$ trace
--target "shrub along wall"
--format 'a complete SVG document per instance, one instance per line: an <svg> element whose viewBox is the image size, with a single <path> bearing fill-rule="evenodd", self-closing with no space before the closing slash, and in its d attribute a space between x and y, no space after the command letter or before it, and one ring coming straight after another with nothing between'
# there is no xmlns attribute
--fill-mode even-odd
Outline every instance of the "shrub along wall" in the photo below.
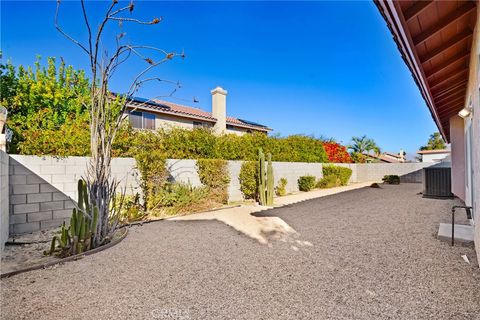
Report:
<svg viewBox="0 0 480 320"><path fill-rule="evenodd" d="M232 134L217 136L207 129L201 129L189 130L176 128L168 130L146 131L140 131L134 132L127 128L131 134L123 134L117 139L115 156L134 156L137 146L144 147L145 139L157 150L162 150L166 158L177 159L213 159L236 160L247 160L252 161L257 160L259 147L263 149L265 154L272 153L272 161L295 162L329 162L324 149L322 140L312 137L300 135L288 136L289 137L270 136L260 133L254 133L241 136Z"/></svg>

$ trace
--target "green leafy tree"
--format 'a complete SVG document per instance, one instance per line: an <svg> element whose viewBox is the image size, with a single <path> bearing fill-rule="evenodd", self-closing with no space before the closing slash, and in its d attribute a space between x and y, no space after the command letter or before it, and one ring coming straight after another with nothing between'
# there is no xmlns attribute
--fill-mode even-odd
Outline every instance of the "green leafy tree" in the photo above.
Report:
<svg viewBox="0 0 480 320"><path fill-rule="evenodd" d="M430 136L428 141L426 145L420 147L420 150L439 150L447 148L445 142L439 132L435 132L430 135Z"/></svg>

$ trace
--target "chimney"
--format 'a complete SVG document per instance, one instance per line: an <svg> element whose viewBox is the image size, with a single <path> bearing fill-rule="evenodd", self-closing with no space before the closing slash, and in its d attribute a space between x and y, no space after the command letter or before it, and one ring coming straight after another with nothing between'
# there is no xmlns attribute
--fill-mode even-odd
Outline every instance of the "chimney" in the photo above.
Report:
<svg viewBox="0 0 480 320"><path fill-rule="evenodd" d="M226 101L227 91L222 88L218 86L211 91L212 97L212 114L217 120L213 128L214 132L219 135L226 133Z"/></svg>
<svg viewBox="0 0 480 320"><path fill-rule="evenodd" d="M401 162L405 162L404 150L402 149L400 149L399 156L400 156L400 160Z"/></svg>

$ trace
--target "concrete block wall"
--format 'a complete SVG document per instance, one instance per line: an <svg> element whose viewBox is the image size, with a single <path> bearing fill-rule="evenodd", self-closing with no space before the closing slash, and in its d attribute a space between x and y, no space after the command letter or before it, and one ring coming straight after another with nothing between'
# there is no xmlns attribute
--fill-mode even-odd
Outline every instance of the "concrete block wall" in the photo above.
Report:
<svg viewBox="0 0 480 320"><path fill-rule="evenodd" d="M9 168L10 234L22 234L57 227L61 225L64 221L68 223L78 195L77 188L78 180L85 176L88 161L88 157L77 157L59 158L48 156L41 157L17 155L10 155ZM135 169L135 160L131 158L114 158L112 162L112 176L118 179L120 188L125 188L127 194L133 194L139 190L138 175Z"/></svg>
<svg viewBox="0 0 480 320"><path fill-rule="evenodd" d="M273 168L276 187L278 185L278 181L282 178L286 178L287 182L286 189L287 193L299 191L297 181L300 176L310 175L314 176L319 180L322 176L322 163L278 162L273 162ZM243 200L243 196L240 190L240 183L238 178L241 170L242 161L229 161L229 170L231 179L230 184L228 189L229 193L229 201L239 201Z"/></svg>
<svg viewBox="0 0 480 320"><path fill-rule="evenodd" d="M8 240L9 234L9 159L8 154L1 150L0 151L0 252L2 252L4 247L5 242Z"/></svg>
<svg viewBox="0 0 480 320"><path fill-rule="evenodd" d="M196 160L186 159L179 160L177 159L168 159L166 163L166 167L170 174L170 178L172 181L185 183L190 184L193 186L201 186L201 182L198 175L196 165Z"/></svg>
<svg viewBox="0 0 480 320"><path fill-rule="evenodd" d="M68 221L77 198L77 183L80 178L84 177L89 158L85 157L71 157L65 158L12 155L4 156L7 164L9 175L6 175L9 195L8 201L2 201L1 205L9 209L1 212L10 212L9 216L10 234L21 234L60 226L63 221ZM421 163L406 163L404 164L334 164L343 167L348 167L352 169L351 182L379 181L387 174L395 174L400 175L403 182L421 182L422 168L435 164ZM298 192L297 180L301 175L313 175L319 180L322 176L323 163L301 163L273 162L275 186L280 178L286 178L288 182L286 187L288 192ZM136 168L136 161L132 158L113 158L112 163L112 174L120 183L120 187L125 190L127 194L141 193L139 174ZM182 160L168 159L167 166L172 180L197 186L201 186L196 167L196 160L186 159ZM231 180L228 190L230 201L239 201L243 200L238 178L243 161L229 161L228 164Z"/></svg>
<svg viewBox="0 0 480 320"><path fill-rule="evenodd" d="M422 183L422 176L423 168L434 166L450 166L450 162L442 162L440 163L380 163L358 164L352 164L354 174L351 175L356 177L352 182L379 181L386 175L399 175L401 179L401 182L408 183Z"/></svg>

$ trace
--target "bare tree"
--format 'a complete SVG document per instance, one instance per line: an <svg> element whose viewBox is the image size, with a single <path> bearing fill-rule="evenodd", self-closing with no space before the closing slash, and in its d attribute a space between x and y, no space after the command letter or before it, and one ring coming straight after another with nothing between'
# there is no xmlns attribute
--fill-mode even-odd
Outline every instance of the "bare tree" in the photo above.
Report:
<svg viewBox="0 0 480 320"><path fill-rule="evenodd" d="M155 81L166 82L174 85L173 93L180 84L149 75L153 69L177 57L185 58L183 53L169 52L154 46L126 44L123 40L125 34L122 30L123 24L131 23L149 26L159 24L163 18L154 18L148 22L131 17L135 7L133 1L125 6L120 6L117 0L113 0L109 5L104 16L98 24L96 31L92 31L84 0L80 0L84 26L88 35L88 41L84 43L72 37L61 28L58 22L60 0L58 0L55 15L55 27L61 34L80 48L86 55L88 59L91 75L90 101L84 103L90 113L91 156L87 170L86 180L92 206L98 206L98 222L93 238L93 247L99 246L110 239L117 226L119 207L112 206L113 202L122 204L123 195L120 200L116 199L118 183L111 175L111 157L112 145L118 131L127 115L127 108L133 97L144 84ZM114 95L109 90L109 82L119 67L133 57L143 60L146 66L134 78L127 91L122 95ZM116 47L112 55L107 54L108 50L104 46L105 28L110 23L119 23L120 31L115 37Z"/></svg>

